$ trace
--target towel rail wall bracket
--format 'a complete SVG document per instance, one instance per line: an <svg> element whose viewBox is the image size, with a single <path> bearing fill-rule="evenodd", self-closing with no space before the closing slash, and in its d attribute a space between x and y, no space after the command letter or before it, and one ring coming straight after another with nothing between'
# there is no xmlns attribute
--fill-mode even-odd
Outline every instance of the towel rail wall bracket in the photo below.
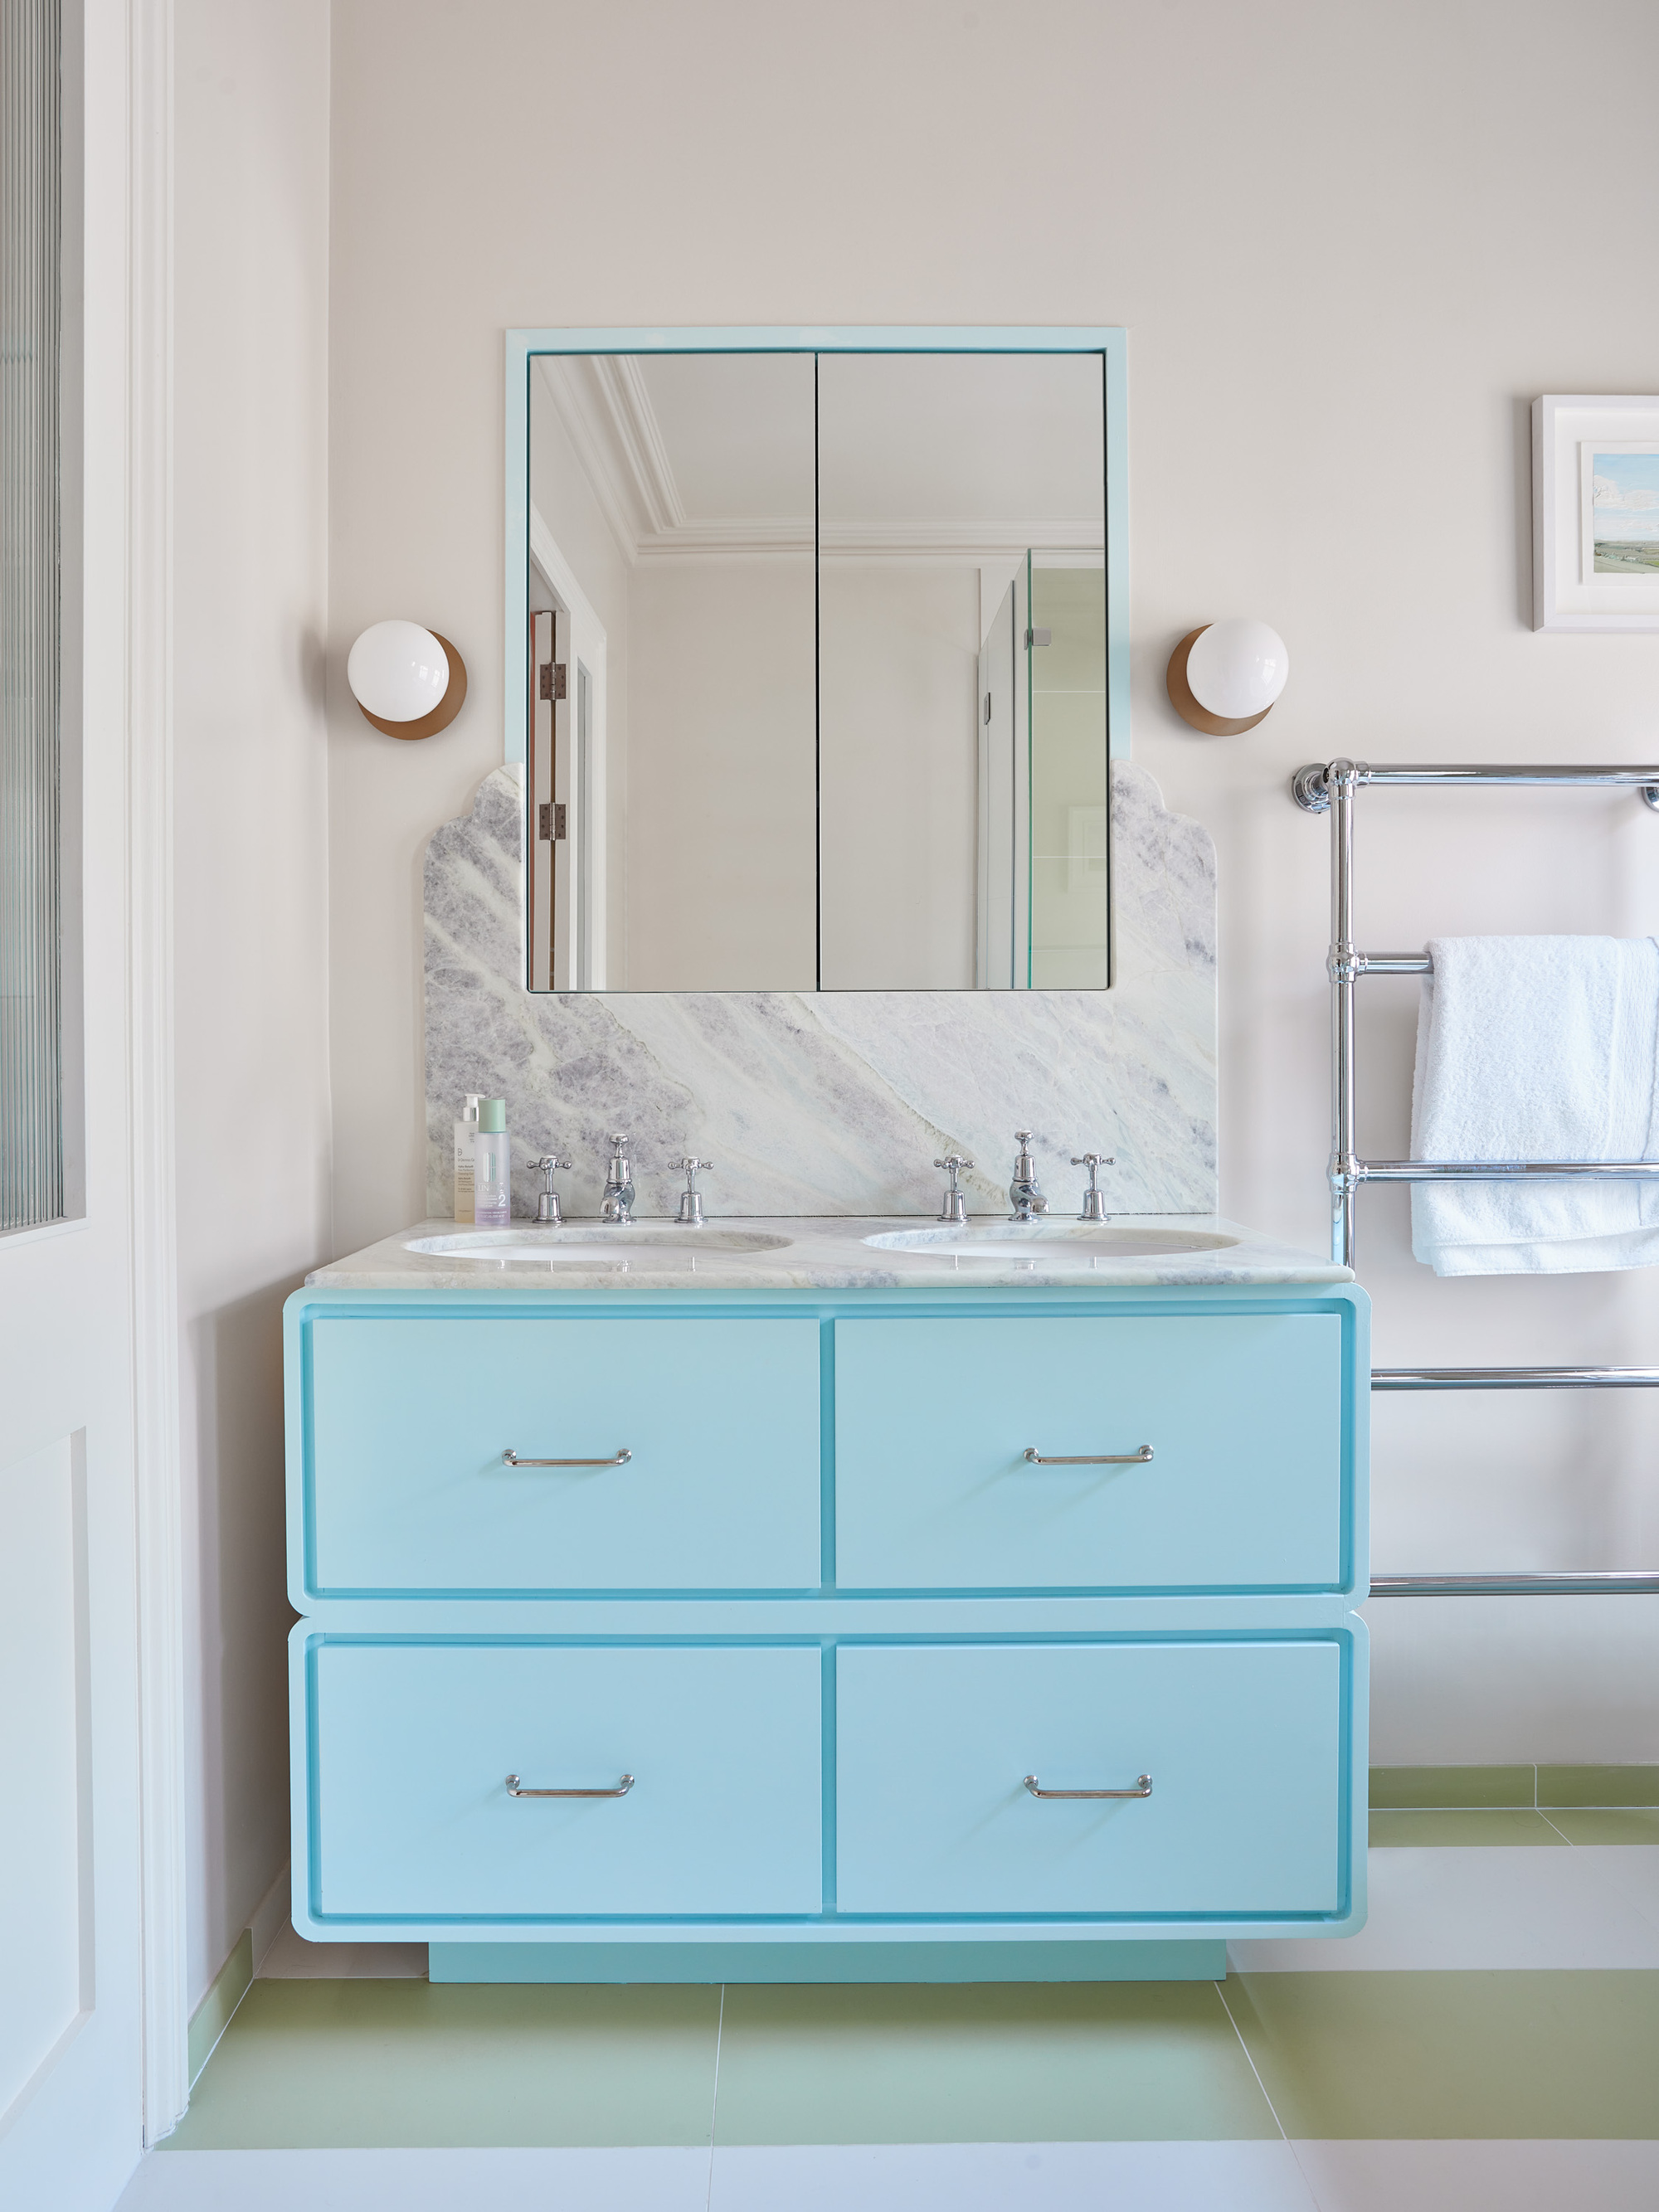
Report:
<svg viewBox="0 0 1659 2212"><path fill-rule="evenodd" d="M1332 929L1328 969L1332 988L1332 1148L1328 1169L1334 1261L1352 1267L1356 1248L1356 1199L1365 1183L1466 1181L1659 1180L1659 1162L1538 1161L1457 1162L1363 1160L1356 1151L1355 985L1368 975L1427 975L1433 967L1428 951L1365 953L1353 943L1354 801L1361 787L1635 789L1649 807L1659 812L1659 766L1559 766L1481 764L1377 765L1339 759L1303 765L1291 777L1291 795L1304 811L1331 817ZM1659 1595L1659 1571L1373 1576L1372 1596ZM1372 1391L1659 1388L1659 1370L1596 1367L1446 1367L1373 1370Z"/></svg>

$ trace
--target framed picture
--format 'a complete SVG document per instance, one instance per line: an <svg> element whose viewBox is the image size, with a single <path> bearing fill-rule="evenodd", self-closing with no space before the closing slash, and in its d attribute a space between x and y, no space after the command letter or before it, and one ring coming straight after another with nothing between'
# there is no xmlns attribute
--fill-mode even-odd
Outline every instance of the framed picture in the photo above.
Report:
<svg viewBox="0 0 1659 2212"><path fill-rule="evenodd" d="M1534 628L1588 631L1659 629L1659 397L1598 397L1544 395L1533 404Z"/></svg>

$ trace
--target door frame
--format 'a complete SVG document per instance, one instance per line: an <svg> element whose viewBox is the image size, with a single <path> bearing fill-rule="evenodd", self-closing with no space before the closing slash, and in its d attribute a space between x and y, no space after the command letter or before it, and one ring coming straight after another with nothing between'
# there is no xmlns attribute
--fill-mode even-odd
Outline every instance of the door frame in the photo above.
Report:
<svg viewBox="0 0 1659 2212"><path fill-rule="evenodd" d="M177 1243L173 810L173 0L124 0L128 63L126 613L131 1314L138 1633L142 1969L144 2142L152 2145L176 2124L189 2100L186 1925L184 1521ZM115 12L119 0L88 0L88 15Z"/></svg>

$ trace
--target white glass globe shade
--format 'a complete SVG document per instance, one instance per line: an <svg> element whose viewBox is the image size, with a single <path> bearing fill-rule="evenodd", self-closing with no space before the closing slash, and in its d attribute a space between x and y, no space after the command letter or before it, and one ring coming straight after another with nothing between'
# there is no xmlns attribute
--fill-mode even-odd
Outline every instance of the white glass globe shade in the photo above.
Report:
<svg viewBox="0 0 1659 2212"><path fill-rule="evenodd" d="M392 620L372 625L356 640L348 658L348 682L355 697L367 711L386 720L413 721L423 718L440 705L448 688L451 670L443 647L433 633L411 621Z"/></svg>
<svg viewBox="0 0 1659 2212"><path fill-rule="evenodd" d="M1270 627L1259 621L1243 619L1215 623L1204 629L1192 645L1187 661L1186 681L1194 698L1211 714L1224 720L1240 720L1264 714L1280 696L1288 676L1288 652L1281 638Z"/></svg>

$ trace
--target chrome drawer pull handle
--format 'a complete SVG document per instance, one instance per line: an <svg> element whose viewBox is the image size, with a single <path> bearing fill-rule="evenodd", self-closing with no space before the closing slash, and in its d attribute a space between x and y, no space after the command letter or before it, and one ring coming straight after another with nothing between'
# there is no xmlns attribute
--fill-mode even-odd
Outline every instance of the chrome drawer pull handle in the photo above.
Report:
<svg viewBox="0 0 1659 2212"><path fill-rule="evenodd" d="M542 1459L520 1457L514 1449L508 1448L503 1451L501 1457L505 1465L515 1468L604 1468L620 1467L631 1462L632 1453L624 1447L610 1458Z"/></svg>
<svg viewBox="0 0 1659 2212"><path fill-rule="evenodd" d="M513 1797L581 1799L617 1798L627 1795L634 1785L635 1776L624 1773L614 1788L579 1788L555 1789L527 1788L521 1786L520 1776L514 1773L506 1776L506 1787L508 1794Z"/></svg>
<svg viewBox="0 0 1659 2212"><path fill-rule="evenodd" d="M1042 1455L1033 1447L1025 1448L1023 1456L1026 1462L1037 1465L1070 1465L1133 1464L1151 1462L1154 1456L1153 1448L1144 1443L1135 1452L1121 1455Z"/></svg>
<svg viewBox="0 0 1659 2212"><path fill-rule="evenodd" d="M1040 1799L1091 1800L1146 1798L1152 1795L1152 1778L1148 1774L1141 1774L1133 1788L1123 1789L1084 1790L1060 1790L1042 1788L1036 1775L1028 1775L1023 1778L1024 1785L1032 1796Z"/></svg>

